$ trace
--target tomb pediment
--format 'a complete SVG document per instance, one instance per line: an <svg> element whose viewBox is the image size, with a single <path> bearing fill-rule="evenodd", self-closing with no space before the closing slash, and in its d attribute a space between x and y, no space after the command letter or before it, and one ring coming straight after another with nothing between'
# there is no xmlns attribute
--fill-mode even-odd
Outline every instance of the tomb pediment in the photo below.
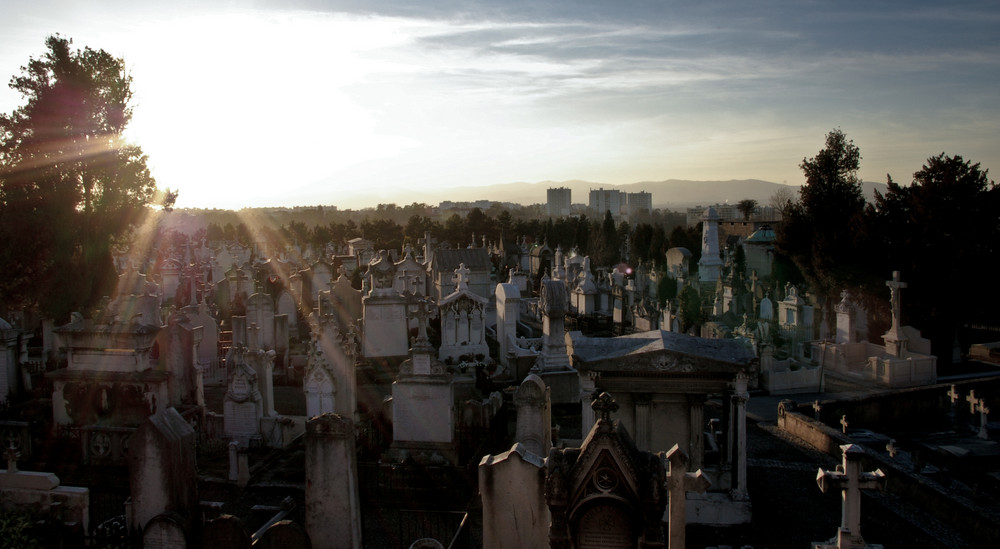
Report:
<svg viewBox="0 0 1000 549"><path fill-rule="evenodd" d="M694 374L705 375L720 374L731 376L741 371L752 372L758 368L758 360L751 349L735 340L707 339L659 330L612 338L587 337L576 331L569 333L574 366L579 370L583 370L634 375L651 374Z"/></svg>

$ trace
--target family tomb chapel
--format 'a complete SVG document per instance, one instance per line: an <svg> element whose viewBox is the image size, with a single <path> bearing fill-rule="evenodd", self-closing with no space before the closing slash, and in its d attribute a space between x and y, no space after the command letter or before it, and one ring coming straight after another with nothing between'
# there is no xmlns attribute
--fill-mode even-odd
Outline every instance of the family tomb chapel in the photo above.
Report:
<svg viewBox="0 0 1000 549"><path fill-rule="evenodd" d="M734 339L707 339L659 330L611 338L587 337L576 331L569 333L570 353L579 376L581 404L588 402L591 395L606 392L616 394L617 406L613 416L631 433L639 450L664 452L676 444L690 458L690 469L702 469L713 487L702 495L689 495L687 514L689 522L712 525L741 524L750 521L751 505L747 490L746 403L748 399L748 381L759 374L759 362L751 348ZM721 432L709 429L704 404L711 397L722 401ZM592 409L582 404L582 429L585 433L596 421Z"/></svg>

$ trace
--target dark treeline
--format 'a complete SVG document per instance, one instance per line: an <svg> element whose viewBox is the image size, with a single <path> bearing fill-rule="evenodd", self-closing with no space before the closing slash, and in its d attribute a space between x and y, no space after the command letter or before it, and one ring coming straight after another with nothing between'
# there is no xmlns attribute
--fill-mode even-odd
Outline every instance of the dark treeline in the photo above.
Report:
<svg viewBox="0 0 1000 549"><path fill-rule="evenodd" d="M626 259L630 262L651 261L662 264L666 250L673 246L683 246L695 251L700 248L700 231L697 227L687 228L685 214L666 210L640 211L631 223L614 221L608 213L598 220L584 215L568 217L547 217L542 206L495 205L486 210L472 208L467 211L448 210L439 213L425 204L416 203L403 207L384 203L373 209L345 210L318 207L314 208L259 210L257 215L270 218L270 225L279 227L269 235L255 234L243 220L247 214L227 211L200 211L209 221L206 237L210 241L233 240L245 243L262 238L274 239L273 245L282 246L289 243L319 249L330 243L341 249L352 238L361 237L372 241L376 249L400 249L407 244L415 248L421 245L427 233L438 244L457 247L488 244L499 245L502 239L508 246L526 241L529 245L546 243L553 249L560 247L567 251L576 248L580 254L590 255L595 265L612 265Z"/></svg>

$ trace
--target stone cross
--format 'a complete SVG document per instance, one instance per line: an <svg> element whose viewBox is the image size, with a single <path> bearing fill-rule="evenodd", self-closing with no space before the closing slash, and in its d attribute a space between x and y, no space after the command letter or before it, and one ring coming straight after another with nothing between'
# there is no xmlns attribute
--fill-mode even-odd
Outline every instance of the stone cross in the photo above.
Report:
<svg viewBox="0 0 1000 549"><path fill-rule="evenodd" d="M822 492L827 493L833 490L839 490L842 494L842 520L840 530L840 549L865 546L860 530L860 498L862 489L872 489L885 490L886 476L879 468L873 472L861 472L861 459L866 453L860 446L849 444L841 446L843 454L843 463L834 471L825 471L819 468L816 480Z"/></svg>
<svg viewBox="0 0 1000 549"><path fill-rule="evenodd" d="M243 283L250 279L243 270L238 268L234 273L234 277L236 284L236 293L243 291Z"/></svg>
<svg viewBox="0 0 1000 549"><path fill-rule="evenodd" d="M812 407L814 411L814 419L820 420L821 416L822 405L818 399L813 402Z"/></svg>
<svg viewBox="0 0 1000 549"><path fill-rule="evenodd" d="M667 488L669 500L668 539L668 549L684 549L686 541L685 535L686 525L686 492L693 491L702 493L710 487L711 483L700 469L694 472L688 472L689 458L680 448L678 444L674 445L666 454L666 458L669 463L669 470L667 474Z"/></svg>
<svg viewBox="0 0 1000 549"><path fill-rule="evenodd" d="M899 451L898 447L895 444L895 439L890 439L885 448L888 453L889 453L890 457L895 458Z"/></svg>
<svg viewBox="0 0 1000 549"><path fill-rule="evenodd" d="M408 296L407 309L411 318L416 318L418 322L418 329L416 341L426 344L429 344L427 333L428 320L433 317L437 309L432 299L415 296Z"/></svg>
<svg viewBox="0 0 1000 549"><path fill-rule="evenodd" d="M867 473L861 471L861 459L866 452L857 444L846 444L840 447L844 454L843 464L837 466L837 471L825 471L821 468L816 475L816 483L824 494L833 490L840 490L842 501L840 526L841 534L846 530L849 538L845 541L841 535L840 549L852 547L864 547L865 543L861 536L861 490L885 490L885 473L880 469Z"/></svg>
<svg viewBox="0 0 1000 549"><path fill-rule="evenodd" d="M841 417L840 423L842 426L842 431L845 435L847 433L849 424L846 414Z"/></svg>
<svg viewBox="0 0 1000 549"><path fill-rule="evenodd" d="M947 395L949 397L953 410L961 395L957 390L956 384L951 384L949 392L948 391Z"/></svg>
<svg viewBox="0 0 1000 549"><path fill-rule="evenodd" d="M8 446L4 452L4 456L7 460L7 473L18 473L17 460L20 456L18 450L13 446Z"/></svg>
<svg viewBox="0 0 1000 549"><path fill-rule="evenodd" d="M893 276L892 280L886 281L886 285L891 289L890 302L892 313L892 325L889 331L894 334L899 332L901 316L901 289L907 287L906 283L900 281L900 271L893 271Z"/></svg>
<svg viewBox="0 0 1000 549"><path fill-rule="evenodd" d="M975 390L971 390L969 395L964 399L969 403L970 409L970 414L973 415L976 413L978 406L982 399L978 399L975 395Z"/></svg>
<svg viewBox="0 0 1000 549"><path fill-rule="evenodd" d="M619 409L619 406L612 396L612 395L606 392L602 392L592 400L591 405L592 409L600 415L599 420L609 421L611 414Z"/></svg>
<svg viewBox="0 0 1000 549"><path fill-rule="evenodd" d="M982 399L979 399L977 410L980 414L980 425L978 434L978 438L986 440L989 438L987 425L988 421L988 414L990 413L990 409L986 406L986 402Z"/></svg>
<svg viewBox="0 0 1000 549"><path fill-rule="evenodd" d="M461 262L459 266L454 272L455 276L453 280L456 284L456 290L463 290L468 288L470 270Z"/></svg>

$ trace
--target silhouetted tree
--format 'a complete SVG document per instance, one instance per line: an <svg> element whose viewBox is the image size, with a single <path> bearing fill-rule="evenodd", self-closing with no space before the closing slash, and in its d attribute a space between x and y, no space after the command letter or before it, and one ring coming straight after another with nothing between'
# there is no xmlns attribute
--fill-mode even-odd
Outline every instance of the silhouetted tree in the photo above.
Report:
<svg viewBox="0 0 1000 549"><path fill-rule="evenodd" d="M1000 189L989 179L987 171L959 156L947 156L943 153L929 159L914 175L910 186L900 186L889 178L885 195L876 193L875 204L868 210L873 219L868 236L881 250L872 266L879 296L884 300L887 294L883 281L895 270L900 270L908 286L903 292L904 320L912 310L919 313L912 323L931 339L935 354L944 359L950 357L957 328L966 322L992 320L1000 295L997 285L988 283L994 276L993 260L1000 251Z"/></svg>
<svg viewBox="0 0 1000 549"><path fill-rule="evenodd" d="M69 39L57 35L46 38L46 52L41 58L31 58L20 74L11 79L10 87L21 94L27 102L12 113L0 115L0 236L6 244L0 255L0 268L5 274L0 282L0 292L9 306L36 308L59 319L65 318L72 309L88 309L111 290L115 276L110 252L114 239L125 235L141 218L158 194L141 148L125 141L121 135L131 118L131 80L123 60L98 49L71 50ZM168 193L166 206L171 206L176 193Z"/></svg>

